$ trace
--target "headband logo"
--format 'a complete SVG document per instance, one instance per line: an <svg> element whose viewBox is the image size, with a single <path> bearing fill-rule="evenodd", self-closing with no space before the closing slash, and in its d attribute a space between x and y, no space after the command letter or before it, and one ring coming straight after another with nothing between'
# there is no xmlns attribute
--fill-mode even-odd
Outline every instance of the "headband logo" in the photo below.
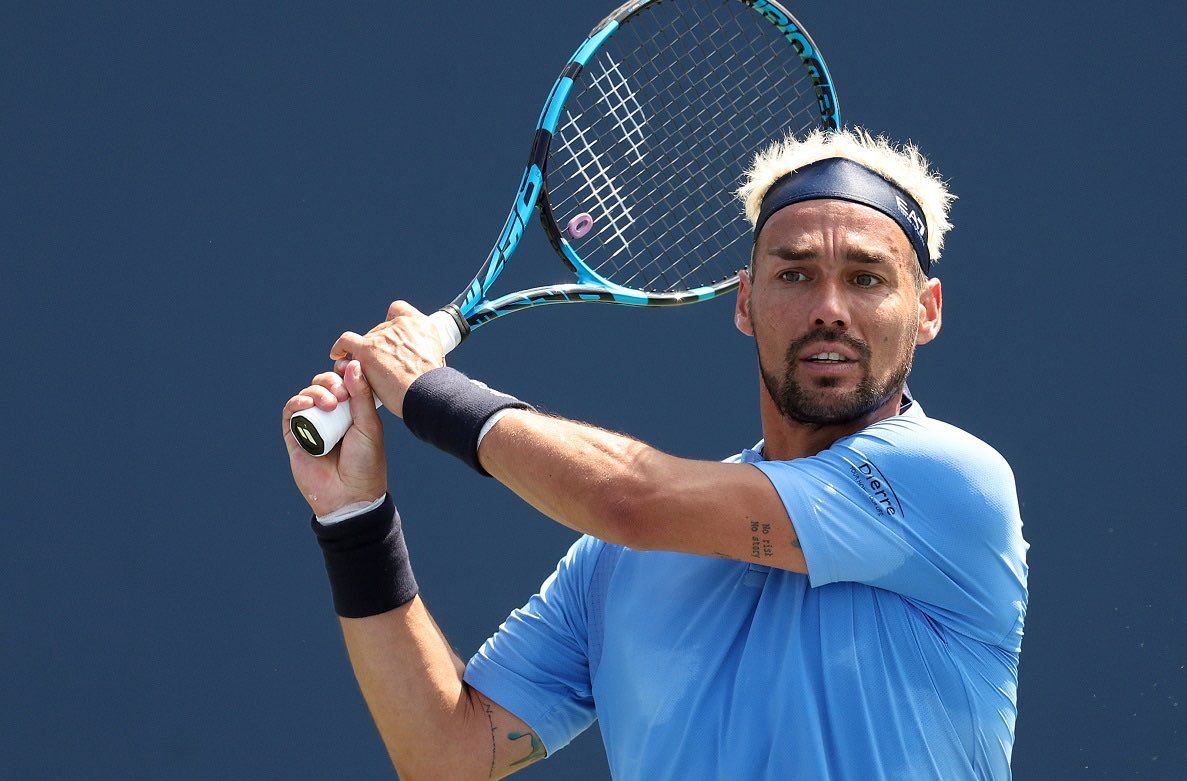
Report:
<svg viewBox="0 0 1187 781"><path fill-rule="evenodd" d="M895 194L895 198L896 204L900 212L911 224L922 239L926 234L926 226L917 214L914 209L910 208L900 195Z"/></svg>

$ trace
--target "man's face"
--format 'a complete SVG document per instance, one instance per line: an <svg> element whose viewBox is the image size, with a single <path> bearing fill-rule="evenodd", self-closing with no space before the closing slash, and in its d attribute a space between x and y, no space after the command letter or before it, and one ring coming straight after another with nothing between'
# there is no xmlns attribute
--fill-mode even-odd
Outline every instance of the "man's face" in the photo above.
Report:
<svg viewBox="0 0 1187 781"><path fill-rule="evenodd" d="M821 425L849 423L870 414L900 392L911 365L915 346L931 340L939 330L941 298L939 280L927 280L919 289L911 266L917 262L909 240L897 224L881 212L859 204L837 200L813 200L793 204L771 215L757 239L752 280L743 273L735 319L740 330L755 337L763 381L780 414L797 422Z"/></svg>

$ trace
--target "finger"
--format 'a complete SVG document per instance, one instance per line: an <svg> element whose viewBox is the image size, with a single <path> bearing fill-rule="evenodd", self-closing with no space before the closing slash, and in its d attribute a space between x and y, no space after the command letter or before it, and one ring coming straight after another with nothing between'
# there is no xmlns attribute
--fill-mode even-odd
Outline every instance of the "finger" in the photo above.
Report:
<svg viewBox="0 0 1187 781"><path fill-rule="evenodd" d="M315 403L310 397L299 394L290 398L286 403L282 412L282 438L285 443L286 449L291 457L301 449L291 431L290 424L291 417L295 413L312 407Z"/></svg>
<svg viewBox="0 0 1187 781"><path fill-rule="evenodd" d="M283 407L282 414L282 430L287 433L289 430L289 421L294 413L314 406L314 400L306 396L298 394L290 398Z"/></svg>
<svg viewBox="0 0 1187 781"><path fill-rule="evenodd" d="M339 398L334 392L329 389L319 385L311 385L302 391L300 395L310 398L316 405L320 409L327 411L333 411L339 402Z"/></svg>
<svg viewBox="0 0 1187 781"><path fill-rule="evenodd" d="M338 372L324 372L317 375L313 378L313 384L329 389L339 401L344 401L349 398L349 394L343 383L343 379Z"/></svg>
<svg viewBox="0 0 1187 781"><path fill-rule="evenodd" d="M347 331L342 334L332 347L329 356L333 360L344 358L348 355L361 352L368 346L368 342L363 336L351 331Z"/></svg>
<svg viewBox="0 0 1187 781"><path fill-rule="evenodd" d="M390 321L399 316L416 315L422 314L419 310L407 302L402 300L396 300L391 303L388 308L386 320Z"/></svg>
<svg viewBox="0 0 1187 781"><path fill-rule="evenodd" d="M370 438L374 438L377 433L382 431L382 424L375 406L374 397L370 386L362 372L361 364L357 361L350 361L345 372L344 383L350 392L352 421L355 427Z"/></svg>
<svg viewBox="0 0 1187 781"><path fill-rule="evenodd" d="M283 409L283 415L286 420L295 412L313 406L313 400L303 393L292 396L286 403Z"/></svg>
<svg viewBox="0 0 1187 781"><path fill-rule="evenodd" d="M312 383L324 387L331 388L341 383L343 379L341 373L334 371L326 371L313 376Z"/></svg>

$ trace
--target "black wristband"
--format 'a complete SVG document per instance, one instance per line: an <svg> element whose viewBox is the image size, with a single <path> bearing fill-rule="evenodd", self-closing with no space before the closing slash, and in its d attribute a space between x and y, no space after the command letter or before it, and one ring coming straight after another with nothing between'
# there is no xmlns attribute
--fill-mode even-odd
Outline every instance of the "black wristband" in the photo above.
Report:
<svg viewBox="0 0 1187 781"><path fill-rule="evenodd" d="M462 460L483 475L490 476L478 461L477 449L479 436L484 425L491 415L501 410L510 408L535 409L530 405L512 396L495 391L449 367L439 367L423 374L408 388L403 404L403 418L406 425L416 437Z"/></svg>
<svg viewBox="0 0 1187 781"><path fill-rule="evenodd" d="M418 587L411 568L409 556L402 532L401 521L389 494L379 507L356 517L325 526L313 517L312 526L322 550L336 612L340 617L361 618L386 612L409 602L418 594Z"/></svg>

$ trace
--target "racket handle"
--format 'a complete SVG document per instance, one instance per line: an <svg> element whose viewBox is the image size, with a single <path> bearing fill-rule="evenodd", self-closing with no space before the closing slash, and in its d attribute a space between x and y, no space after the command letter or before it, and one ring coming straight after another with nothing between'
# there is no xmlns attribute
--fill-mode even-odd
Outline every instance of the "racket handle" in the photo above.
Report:
<svg viewBox="0 0 1187 781"><path fill-rule="evenodd" d="M327 412L316 407L293 414L290 420L290 429L298 444L310 455L320 457L332 451L352 424L350 401L342 401L333 411ZM457 316L446 308L430 315L429 319L436 329L444 353L448 354L460 344L464 336ZM375 404L377 409L383 405L376 397Z"/></svg>
<svg viewBox="0 0 1187 781"><path fill-rule="evenodd" d="M456 314L456 308L452 307L443 309L429 315L429 319L437 330L439 339L445 355L447 355L455 349L469 332L469 327L465 325L465 320L461 318L460 314ZM465 326L465 332L461 329Z"/></svg>

